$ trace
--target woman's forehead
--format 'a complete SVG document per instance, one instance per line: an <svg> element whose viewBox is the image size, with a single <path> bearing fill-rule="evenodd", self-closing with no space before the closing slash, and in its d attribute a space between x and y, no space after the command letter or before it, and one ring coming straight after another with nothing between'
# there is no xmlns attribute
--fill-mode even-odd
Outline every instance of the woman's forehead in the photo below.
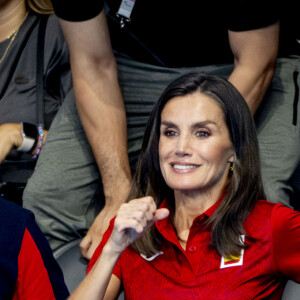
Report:
<svg viewBox="0 0 300 300"><path fill-rule="evenodd" d="M190 94L176 97L169 100L164 107L161 114L161 120L171 118L181 120L191 121L191 120L195 121L200 122L204 121L208 119L213 121L217 121L221 118L224 122L224 114L222 109L215 99L207 95L198 92Z"/></svg>

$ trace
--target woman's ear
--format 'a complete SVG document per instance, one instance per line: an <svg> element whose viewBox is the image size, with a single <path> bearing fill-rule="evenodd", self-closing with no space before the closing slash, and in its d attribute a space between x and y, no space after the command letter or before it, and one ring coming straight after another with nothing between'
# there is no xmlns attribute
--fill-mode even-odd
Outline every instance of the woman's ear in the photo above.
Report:
<svg viewBox="0 0 300 300"><path fill-rule="evenodd" d="M234 157L234 155L230 156L227 162L231 164L233 164L235 160Z"/></svg>

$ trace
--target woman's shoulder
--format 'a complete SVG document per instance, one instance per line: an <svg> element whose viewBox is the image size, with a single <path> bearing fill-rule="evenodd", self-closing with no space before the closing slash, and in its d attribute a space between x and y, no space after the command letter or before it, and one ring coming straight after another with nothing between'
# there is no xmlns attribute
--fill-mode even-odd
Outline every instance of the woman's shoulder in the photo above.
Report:
<svg viewBox="0 0 300 300"><path fill-rule="evenodd" d="M254 211L264 211L265 213L269 213L273 214L279 212L285 211L289 213L290 212L294 212L298 213L291 208L281 203L274 203L267 200L258 200L254 208Z"/></svg>
<svg viewBox="0 0 300 300"><path fill-rule="evenodd" d="M256 208L260 208L264 207L265 208L272 209L276 204L269 201L265 199L261 199L259 200L258 200L255 206Z"/></svg>
<svg viewBox="0 0 300 300"><path fill-rule="evenodd" d="M255 215L260 214L269 215L271 214L273 209L276 204L271 202L264 199L261 199L257 201L254 207L252 213L251 211L251 215Z"/></svg>
<svg viewBox="0 0 300 300"><path fill-rule="evenodd" d="M55 26L59 28L60 28L59 20L57 16L53 13L51 14L49 14L48 17L48 22L51 26Z"/></svg>
<svg viewBox="0 0 300 300"><path fill-rule="evenodd" d="M45 40L50 42L48 43L53 43L53 41L58 40L64 41L64 37L61 28L58 18L55 14L38 14L34 12L30 11L25 23L28 26L24 26L24 30L28 30L34 26L34 31L37 32L33 35L32 36L34 40L37 36L37 33L40 29L43 23L45 24Z"/></svg>
<svg viewBox="0 0 300 300"><path fill-rule="evenodd" d="M300 212L294 210L280 203L273 203L269 201L265 200L258 200L252 211L246 221L246 223L258 224L262 224L266 227L268 223L272 227L276 226L276 225L290 222L288 221L293 219L300 223Z"/></svg>
<svg viewBox="0 0 300 300"><path fill-rule="evenodd" d="M277 204L272 203L266 200L262 199L257 201L254 207L249 215L246 220L245 223L246 228L262 227L266 229L266 228L270 228L272 213Z"/></svg>
<svg viewBox="0 0 300 300"><path fill-rule="evenodd" d="M63 37L63 35L60 24L58 18L55 14L50 14L49 16L48 14L47 27L47 34L51 34L53 36L59 35L59 37Z"/></svg>
<svg viewBox="0 0 300 300"><path fill-rule="evenodd" d="M55 58L56 57L62 55L66 57L66 60L70 59L69 58L68 50L66 42L59 22L58 17L54 14L50 14L48 18L46 26L45 39L45 47L44 45L45 53L46 55L50 55L50 60L53 54Z"/></svg>

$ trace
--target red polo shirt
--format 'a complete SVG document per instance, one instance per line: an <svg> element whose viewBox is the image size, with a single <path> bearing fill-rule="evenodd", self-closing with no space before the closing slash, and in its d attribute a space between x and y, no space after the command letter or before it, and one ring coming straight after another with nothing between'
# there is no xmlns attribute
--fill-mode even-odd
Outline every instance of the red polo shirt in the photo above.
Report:
<svg viewBox="0 0 300 300"><path fill-rule="evenodd" d="M147 260L130 247L125 250L118 260L113 272L123 283L126 298L131 299L239 299L281 299L283 289L288 278L300 282L300 214L280 204L273 204L260 199L244 224L247 235L251 237L251 242L246 237L246 242L249 246L246 250L242 251L241 256L232 261L226 261L216 251L210 247L211 231L202 223L213 214L216 208L216 204L195 219L190 230L185 252L179 242L174 228L168 218L154 224L165 239L160 254ZM88 272L99 256L112 231L114 222L112 221L109 228L90 262ZM166 201L161 205L166 208Z"/></svg>

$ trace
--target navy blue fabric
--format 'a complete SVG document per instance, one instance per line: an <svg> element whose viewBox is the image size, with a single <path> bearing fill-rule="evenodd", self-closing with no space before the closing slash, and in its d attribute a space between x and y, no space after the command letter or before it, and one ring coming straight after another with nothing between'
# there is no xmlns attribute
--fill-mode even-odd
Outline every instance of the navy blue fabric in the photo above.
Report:
<svg viewBox="0 0 300 300"><path fill-rule="evenodd" d="M19 206L0 197L0 299L12 299L18 274L18 258L22 243L25 230L27 228L34 240L41 254L51 282L56 299L66 299L69 294L68 290L64 282L62 273L57 263L53 257L52 252L46 239L40 230L35 221L33 213Z"/></svg>
<svg viewBox="0 0 300 300"><path fill-rule="evenodd" d="M1 198L0 199L0 268L0 299L11 299L13 296L14 288L18 273L18 256L20 251L24 233L26 225L26 220L28 217L28 212L23 211L22 208Z"/></svg>

